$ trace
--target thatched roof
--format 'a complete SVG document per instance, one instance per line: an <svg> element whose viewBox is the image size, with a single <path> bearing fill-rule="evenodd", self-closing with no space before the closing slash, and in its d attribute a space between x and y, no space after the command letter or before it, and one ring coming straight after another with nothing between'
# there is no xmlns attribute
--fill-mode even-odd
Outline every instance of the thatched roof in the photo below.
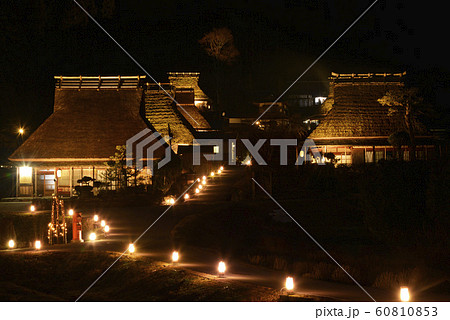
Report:
<svg viewBox="0 0 450 320"><path fill-rule="evenodd" d="M188 128L189 124L183 118L179 112L175 110L173 101L167 94L167 92L173 96L173 91L166 87L166 93L159 88L157 89L147 89L144 94L145 96L145 115L147 119L156 130L163 136L172 136L172 144L192 144L194 138L193 133L193 129Z"/></svg>
<svg viewBox="0 0 450 320"><path fill-rule="evenodd" d="M8 158L12 161L39 162L93 162L104 161L114 154L118 145L125 145L127 140L144 129L150 128L140 114L143 94L142 89L79 89L64 89L55 89L54 113Z"/></svg>
<svg viewBox="0 0 450 320"><path fill-rule="evenodd" d="M317 140L321 139L328 140L349 139L386 138L393 133L402 130L406 130L403 118L403 114L399 112L389 115L389 107L381 105L377 100L381 98L390 90L401 90L404 86L402 79L403 74L390 74L376 75L372 74L362 75L346 75L332 74L330 86L330 94L327 100L332 103L332 105L326 116L309 137ZM425 133L424 127L417 124L418 133Z"/></svg>
<svg viewBox="0 0 450 320"><path fill-rule="evenodd" d="M190 124L194 129L198 131L211 130L211 128L209 124L206 120L200 113L198 109L195 105L183 105L182 107L178 106L177 109Z"/></svg>
<svg viewBox="0 0 450 320"><path fill-rule="evenodd" d="M195 100L206 101L208 100L208 97L202 90L199 86L198 83L200 73L194 72L169 72L168 75L169 81L171 85L177 88L190 88L194 90Z"/></svg>

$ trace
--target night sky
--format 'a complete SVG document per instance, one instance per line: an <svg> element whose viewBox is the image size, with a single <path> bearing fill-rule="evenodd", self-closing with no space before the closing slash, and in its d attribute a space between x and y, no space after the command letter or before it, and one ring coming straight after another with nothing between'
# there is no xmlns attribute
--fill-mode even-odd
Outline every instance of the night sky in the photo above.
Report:
<svg viewBox="0 0 450 320"><path fill-rule="evenodd" d="M351 0L321 1L317 0L297 1L290 0L280 1L257 0L253 1L147 1L81 0L79 1L154 78L162 82L167 81L166 71L198 71L202 73L200 83L206 93L214 97L214 71L212 58L206 55L197 41L214 28L227 27L232 31L239 56L234 64L221 66L221 83L225 108L231 111L257 99L278 96L374 1ZM1 0L0 5L0 78L1 124L0 139L3 160L20 140L16 134L19 125L25 126L28 134L47 118L52 111L54 86L53 75L126 75L145 74L70 0L58 1L36 0ZM327 78L331 72L396 72L407 71L411 76L412 82L425 87L430 101L442 112L448 92L448 75L449 67L446 43L448 27L445 8L417 1L380 1L304 76L291 93L327 94Z"/></svg>

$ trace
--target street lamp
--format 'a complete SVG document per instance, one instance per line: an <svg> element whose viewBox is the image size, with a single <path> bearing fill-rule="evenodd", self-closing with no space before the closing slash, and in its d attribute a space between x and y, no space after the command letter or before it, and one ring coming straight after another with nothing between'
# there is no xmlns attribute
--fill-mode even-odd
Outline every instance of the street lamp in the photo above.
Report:
<svg viewBox="0 0 450 320"><path fill-rule="evenodd" d="M73 216L74 212L74 210L73 209L69 209L68 214L70 215L68 216Z"/></svg>
<svg viewBox="0 0 450 320"><path fill-rule="evenodd" d="M219 277L224 277L226 269L226 266L224 261L220 261L218 267Z"/></svg>
<svg viewBox="0 0 450 320"><path fill-rule="evenodd" d="M400 288L400 299L402 302L406 302L410 301L410 296L408 287L404 286Z"/></svg>
<svg viewBox="0 0 450 320"><path fill-rule="evenodd" d="M18 134L23 135L25 131L24 128L20 127L18 130Z"/></svg>
<svg viewBox="0 0 450 320"><path fill-rule="evenodd" d="M41 241L40 240L36 240L35 243L35 248L36 250L40 250L41 248Z"/></svg>
<svg viewBox="0 0 450 320"><path fill-rule="evenodd" d="M95 222L98 222L99 218L99 216L98 215L94 215L94 218L93 218Z"/></svg>

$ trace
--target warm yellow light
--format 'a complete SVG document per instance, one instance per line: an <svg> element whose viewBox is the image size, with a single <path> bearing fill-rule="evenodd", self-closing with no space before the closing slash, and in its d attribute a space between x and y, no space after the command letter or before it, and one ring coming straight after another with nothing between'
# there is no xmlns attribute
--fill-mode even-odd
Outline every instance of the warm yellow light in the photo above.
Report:
<svg viewBox="0 0 450 320"><path fill-rule="evenodd" d="M197 188L195 190L196 195L197 194L201 191Z"/></svg>
<svg viewBox="0 0 450 320"><path fill-rule="evenodd" d="M36 207L33 205L30 206L30 211L33 212L37 211L36 210Z"/></svg>
<svg viewBox="0 0 450 320"><path fill-rule="evenodd" d="M191 197L189 195L187 192L184 196L184 199L187 200Z"/></svg>
<svg viewBox="0 0 450 320"><path fill-rule="evenodd" d="M35 247L37 250L41 249L41 241L37 240L35 242Z"/></svg>
<svg viewBox="0 0 450 320"><path fill-rule="evenodd" d="M206 180L203 180L202 183L202 185L206 185Z"/></svg>
<svg viewBox="0 0 450 320"><path fill-rule="evenodd" d="M174 198L170 198L169 201L170 205L174 205L175 203L175 199Z"/></svg>
<svg viewBox="0 0 450 320"><path fill-rule="evenodd" d="M285 286L287 291L292 291L294 288L294 282L292 277L287 277L286 280Z"/></svg>
<svg viewBox="0 0 450 320"><path fill-rule="evenodd" d="M19 134L22 135L24 134L24 129L23 128L19 128L18 131Z"/></svg>
<svg viewBox="0 0 450 320"><path fill-rule="evenodd" d="M247 160L245 164L248 166L251 166L252 162L251 164L251 160Z"/></svg>
<svg viewBox="0 0 450 320"><path fill-rule="evenodd" d="M215 174L216 173L212 172L209 174L213 177Z"/></svg>
<svg viewBox="0 0 450 320"><path fill-rule="evenodd" d="M129 253L131 254L135 252L135 247L133 243L130 243L128 249Z"/></svg>
<svg viewBox="0 0 450 320"><path fill-rule="evenodd" d="M105 220L101 220L101 227L105 227L106 225L106 221Z"/></svg>
<svg viewBox="0 0 450 320"><path fill-rule="evenodd" d="M19 167L19 183L27 184L31 184L32 182L32 174L33 172L32 167L29 167L25 166L23 167Z"/></svg>
<svg viewBox="0 0 450 320"><path fill-rule="evenodd" d="M220 261L218 266L218 270L220 274L224 274L226 270L226 267L225 262L221 261Z"/></svg>
<svg viewBox="0 0 450 320"><path fill-rule="evenodd" d="M200 182L200 178L197 178L197 182Z"/></svg>
<svg viewBox="0 0 450 320"><path fill-rule="evenodd" d="M73 217L74 211L73 209L69 209L68 213L71 217L72 215Z"/></svg>
<svg viewBox="0 0 450 320"><path fill-rule="evenodd" d="M199 190L202 190L203 189L203 185L201 183L198 187Z"/></svg>
<svg viewBox="0 0 450 320"><path fill-rule="evenodd" d="M202 180L206 180L207 178L208 177L204 176L203 175Z"/></svg>
<svg viewBox="0 0 450 320"><path fill-rule="evenodd" d="M218 174L221 174L222 172L223 171L219 169L218 172Z"/></svg>
<svg viewBox="0 0 450 320"><path fill-rule="evenodd" d="M8 245L9 248L14 248L15 247L15 243L14 240L10 239L12 240L9 240Z"/></svg>
<svg viewBox="0 0 450 320"><path fill-rule="evenodd" d="M62 174L62 172L59 168L56 172L58 178L61 178Z"/></svg>
<svg viewBox="0 0 450 320"><path fill-rule="evenodd" d="M104 232L108 233L110 231L110 227L107 225L105 225L104 228Z"/></svg>
<svg viewBox="0 0 450 320"><path fill-rule="evenodd" d="M408 287L401 287L400 290L400 299L402 302L406 302L410 301L410 296Z"/></svg>
<svg viewBox="0 0 450 320"><path fill-rule="evenodd" d="M179 257L179 253L176 251L175 250L172 254L172 262L176 263L177 261L178 263Z"/></svg>
<svg viewBox="0 0 450 320"><path fill-rule="evenodd" d="M91 241L95 241L96 239L96 234L93 232L89 234L89 238Z"/></svg>
<svg viewBox="0 0 450 320"><path fill-rule="evenodd" d="M224 169L224 167L222 166L220 166L219 170L223 171Z"/></svg>
<svg viewBox="0 0 450 320"><path fill-rule="evenodd" d="M98 215L94 215L94 220L96 223L99 219L99 216Z"/></svg>

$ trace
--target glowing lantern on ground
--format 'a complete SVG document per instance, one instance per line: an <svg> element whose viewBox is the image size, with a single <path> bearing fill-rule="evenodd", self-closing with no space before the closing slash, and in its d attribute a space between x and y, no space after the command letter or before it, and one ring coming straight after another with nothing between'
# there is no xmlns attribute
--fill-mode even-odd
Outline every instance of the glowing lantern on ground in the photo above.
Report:
<svg viewBox="0 0 450 320"><path fill-rule="evenodd" d="M203 186L203 185L200 184L198 187L199 190L202 190Z"/></svg>
<svg viewBox="0 0 450 320"><path fill-rule="evenodd" d="M184 199L187 200L191 197L189 195L187 192L184 196Z"/></svg>
<svg viewBox="0 0 450 320"><path fill-rule="evenodd" d="M218 170L218 174L221 174L222 172L222 170Z"/></svg>
<svg viewBox="0 0 450 320"><path fill-rule="evenodd" d="M175 250L172 254L172 261L173 263L177 263L179 260L179 253L176 251Z"/></svg>
<svg viewBox="0 0 450 320"><path fill-rule="evenodd" d="M195 181L200 182L200 178L196 178L198 179Z"/></svg>
<svg viewBox="0 0 450 320"><path fill-rule="evenodd" d="M250 159L246 161L245 164L245 165L249 166L253 165L252 164Z"/></svg>
<svg viewBox="0 0 450 320"><path fill-rule="evenodd" d="M211 177L212 177L216 174L213 172L210 173Z"/></svg>
<svg viewBox="0 0 450 320"><path fill-rule="evenodd" d="M89 240L94 241L96 240L96 234L93 232L89 234Z"/></svg>
<svg viewBox="0 0 450 320"><path fill-rule="evenodd" d="M93 218L96 223L99 219L99 216L98 215L94 215L94 218Z"/></svg>
<svg viewBox="0 0 450 320"><path fill-rule="evenodd" d="M135 247L133 243L130 243L128 248L128 252L131 254L133 254L135 251Z"/></svg>
<svg viewBox="0 0 450 320"><path fill-rule="evenodd" d="M202 185L206 185L206 180L203 180L202 183Z"/></svg>
<svg viewBox="0 0 450 320"><path fill-rule="evenodd" d="M14 240L10 239L12 240L9 240L8 245L9 248L14 248L15 247L15 243Z"/></svg>
<svg viewBox="0 0 450 320"><path fill-rule="evenodd" d="M41 241L37 240L35 242L35 246L36 250L40 250L41 248Z"/></svg>
<svg viewBox="0 0 450 320"><path fill-rule="evenodd" d="M222 166L220 166L219 170L222 171L224 170L224 167Z"/></svg>
<svg viewBox="0 0 450 320"><path fill-rule="evenodd" d="M105 225L104 230L105 233L108 233L110 231L110 227L107 225Z"/></svg>
<svg viewBox="0 0 450 320"><path fill-rule="evenodd" d="M73 209L69 209L68 213L71 217L72 215L73 217L74 211Z"/></svg>
<svg viewBox="0 0 450 320"><path fill-rule="evenodd" d="M30 208L30 212L35 212L36 211L36 207L33 205L31 205Z"/></svg>
<svg viewBox="0 0 450 320"><path fill-rule="evenodd" d="M226 267L225 262L221 261L220 260L218 267L219 276L223 277L225 273L226 269Z"/></svg>
<svg viewBox="0 0 450 320"><path fill-rule="evenodd" d="M401 287L400 290L400 299L402 302L406 302L410 301L410 296L408 287Z"/></svg>
<svg viewBox="0 0 450 320"><path fill-rule="evenodd" d="M172 205L176 204L175 203L175 199L174 198L170 198L169 200L169 204Z"/></svg>
<svg viewBox="0 0 450 320"><path fill-rule="evenodd" d="M197 188L195 190L196 195L197 194L201 191Z"/></svg>
<svg viewBox="0 0 450 320"><path fill-rule="evenodd" d="M103 220L101 222L101 227L105 227L106 226L106 222L107 221Z"/></svg>
<svg viewBox="0 0 450 320"><path fill-rule="evenodd" d="M287 291L289 291L287 292L293 291L294 287L294 282L292 277L288 277L287 276L285 286Z"/></svg>
<svg viewBox="0 0 450 320"><path fill-rule="evenodd" d="M208 177L204 176L203 175L202 180L206 180L207 178Z"/></svg>

